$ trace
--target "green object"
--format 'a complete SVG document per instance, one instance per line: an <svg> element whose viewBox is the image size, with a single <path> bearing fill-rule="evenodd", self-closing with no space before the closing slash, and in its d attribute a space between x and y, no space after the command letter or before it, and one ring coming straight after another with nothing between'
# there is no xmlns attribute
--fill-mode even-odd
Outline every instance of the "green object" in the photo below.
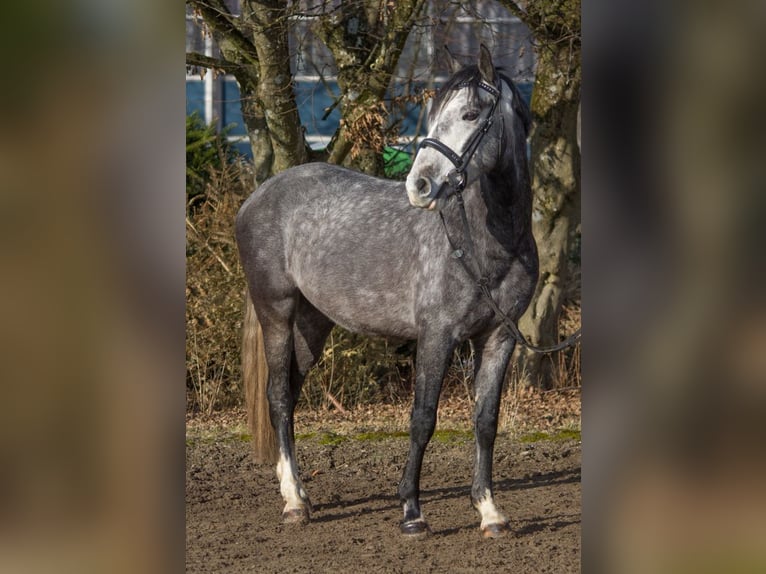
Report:
<svg viewBox="0 0 766 574"><path fill-rule="evenodd" d="M393 179L404 179L412 165L412 156L408 153L393 147L385 147L383 151L384 167L386 177Z"/></svg>

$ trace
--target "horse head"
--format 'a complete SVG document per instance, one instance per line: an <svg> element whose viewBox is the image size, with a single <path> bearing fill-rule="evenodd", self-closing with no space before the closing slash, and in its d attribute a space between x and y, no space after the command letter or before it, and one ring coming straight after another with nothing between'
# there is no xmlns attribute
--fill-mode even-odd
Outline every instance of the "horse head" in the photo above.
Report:
<svg viewBox="0 0 766 574"><path fill-rule="evenodd" d="M409 201L413 206L430 209L440 208L451 195L470 185L484 174L492 172L502 160L505 153L505 114L513 114L512 100L516 91L503 86L505 81L495 68L489 50L482 44L477 65L467 66L452 76L439 91L434 99L429 116L429 131L426 138L422 141L406 182Z"/></svg>

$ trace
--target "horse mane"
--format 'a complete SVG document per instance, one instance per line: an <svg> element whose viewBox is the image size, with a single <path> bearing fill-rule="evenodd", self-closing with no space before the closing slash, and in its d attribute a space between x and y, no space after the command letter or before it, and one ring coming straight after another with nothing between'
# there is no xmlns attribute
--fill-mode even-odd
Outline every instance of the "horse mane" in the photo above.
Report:
<svg viewBox="0 0 766 574"><path fill-rule="evenodd" d="M515 114L518 115L521 120L524 127L525 139L528 137L532 121L531 111L525 99L516 85L505 72L505 70L499 67L498 72L501 78L511 89L513 96L513 102L512 106Z"/></svg>
<svg viewBox="0 0 766 574"><path fill-rule="evenodd" d="M481 73L477 65L468 65L452 75L438 91L434 97L428 120L432 122L435 115L449 99L452 93L459 88L470 87L476 93L481 77ZM503 68L497 68L496 70L502 80L510 87L513 97L512 109L521 121L524 129L524 138L528 137L532 119L530 110L520 91Z"/></svg>

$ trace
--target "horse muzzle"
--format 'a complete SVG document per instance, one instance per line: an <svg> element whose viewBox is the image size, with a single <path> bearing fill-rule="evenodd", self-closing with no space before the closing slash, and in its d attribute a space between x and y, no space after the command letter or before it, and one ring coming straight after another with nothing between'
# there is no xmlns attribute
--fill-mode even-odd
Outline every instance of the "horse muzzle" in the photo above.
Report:
<svg viewBox="0 0 766 574"><path fill-rule="evenodd" d="M415 207L433 210L436 206L437 200L441 192L441 188L435 185L430 178L424 177L409 177L406 182L406 188L410 204Z"/></svg>

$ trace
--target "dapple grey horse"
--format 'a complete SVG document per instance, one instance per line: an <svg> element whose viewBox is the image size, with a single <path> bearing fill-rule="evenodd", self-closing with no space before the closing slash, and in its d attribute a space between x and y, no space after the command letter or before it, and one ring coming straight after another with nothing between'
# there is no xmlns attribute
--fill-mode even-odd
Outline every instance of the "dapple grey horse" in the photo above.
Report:
<svg viewBox="0 0 766 574"><path fill-rule="evenodd" d="M420 506L419 489L422 460L435 426L442 381L456 345L470 339L475 353L475 456L471 500L481 517L481 532L490 538L508 531L508 520L497 508L493 499L492 466L502 384L515 341L481 293L482 284L505 315L515 322L528 306L538 275L538 256L531 229L531 200L526 144L530 121L530 112L510 78L495 68L489 51L482 45L477 64L466 67L451 76L432 101L427 138L423 141L405 183L378 179L329 164L306 164L289 169L264 182L243 204L236 219L236 235L249 292L243 344L244 373L257 459L275 463L285 505L282 517L285 522L308 522L312 508L299 476L294 447L293 413L306 374L319 358L326 338L335 323L358 333L417 340L416 379L411 417L409 453L398 491L403 507L402 534L417 537L431 532ZM467 273L469 265L479 280Z"/></svg>

